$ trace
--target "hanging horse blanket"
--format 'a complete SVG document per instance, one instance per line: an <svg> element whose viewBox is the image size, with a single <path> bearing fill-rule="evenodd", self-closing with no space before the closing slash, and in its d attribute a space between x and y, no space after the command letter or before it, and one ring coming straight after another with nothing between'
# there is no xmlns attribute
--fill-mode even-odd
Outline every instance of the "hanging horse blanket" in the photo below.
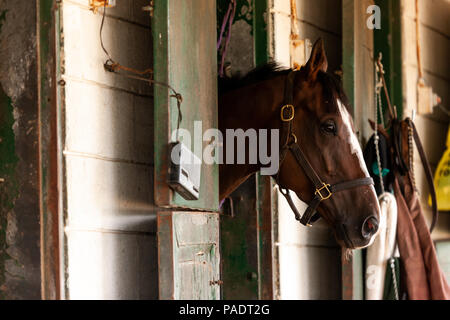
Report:
<svg viewBox="0 0 450 320"><path fill-rule="evenodd" d="M404 286L409 300L450 300L450 288L447 282L444 274L439 265L435 248L416 193L413 189L409 181L406 177L400 177L397 173L394 182L394 190L397 201L398 213L397 238L401 259L401 282ZM408 181L404 185L402 181Z"/></svg>
<svg viewBox="0 0 450 320"><path fill-rule="evenodd" d="M386 274L389 269L388 260L395 255L397 223L397 207L396 200L393 194L386 192L379 196L381 215L379 227L379 233L371 246L367 248L366 263L366 293L365 298L368 300L380 300L384 299L386 290L385 285L386 280L391 281L392 277L392 273L390 273L388 278Z"/></svg>

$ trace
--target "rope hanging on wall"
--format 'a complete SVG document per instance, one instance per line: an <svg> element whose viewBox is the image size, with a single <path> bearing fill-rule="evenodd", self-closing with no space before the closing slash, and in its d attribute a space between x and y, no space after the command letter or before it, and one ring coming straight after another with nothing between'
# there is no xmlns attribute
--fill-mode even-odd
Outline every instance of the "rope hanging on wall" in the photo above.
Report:
<svg viewBox="0 0 450 320"><path fill-rule="evenodd" d="M236 11L237 5L236 0L231 0L226 14L223 20L219 37L217 44L217 50L219 51L223 41L223 38L227 24L228 24L228 29L226 37L224 46L222 47L221 58L221 62L219 70L219 75L222 79L224 76L225 60L227 52L231 37L231 31Z"/></svg>
<svg viewBox="0 0 450 320"><path fill-rule="evenodd" d="M100 42L102 49L108 58L104 64L104 68L106 71L114 73L120 76L135 80L144 81L150 84L156 85L168 88L172 93L170 96L171 98L175 98L177 102L178 115L177 124L177 141L178 139L178 134L182 117L181 106L183 99L182 95L175 90L172 86L168 84L163 82L157 81L151 78L153 74L153 69L149 68L141 71L136 69L124 66L114 60L106 48L103 41L103 30L106 14L106 1L105 1L100 29ZM120 69L132 74L119 73ZM150 78L142 77L149 74Z"/></svg>

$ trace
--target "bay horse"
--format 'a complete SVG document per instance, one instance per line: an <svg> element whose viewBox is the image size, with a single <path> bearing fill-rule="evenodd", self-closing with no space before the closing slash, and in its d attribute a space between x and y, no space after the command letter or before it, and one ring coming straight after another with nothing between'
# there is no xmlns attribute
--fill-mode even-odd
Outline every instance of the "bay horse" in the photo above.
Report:
<svg viewBox="0 0 450 320"><path fill-rule="evenodd" d="M286 143L281 139L280 162L278 173L274 177L285 195L291 190L303 201L310 204L310 210L301 217L296 213L298 221L309 215L304 224L309 225L321 216L333 229L337 242L343 247L349 249L363 248L371 244L377 233L380 210L376 193L364 161L362 151L355 133L352 118L348 110L349 102L340 84L333 75L327 73L328 64L322 40L320 39L314 44L309 61L299 70L282 69L272 62L256 69L240 79L223 79L219 84L219 128L222 133L227 129L279 129L281 137L287 137ZM219 164L219 182L220 200L222 201L251 175L264 166L259 162L255 164ZM289 203L295 214L294 203Z"/></svg>

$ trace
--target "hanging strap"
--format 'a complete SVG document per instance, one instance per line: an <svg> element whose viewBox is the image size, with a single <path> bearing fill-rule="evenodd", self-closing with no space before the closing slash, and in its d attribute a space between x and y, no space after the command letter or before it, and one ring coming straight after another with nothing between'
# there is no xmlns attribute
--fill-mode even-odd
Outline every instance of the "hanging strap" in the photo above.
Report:
<svg viewBox="0 0 450 320"><path fill-rule="evenodd" d="M376 62L384 90L388 106L389 113L392 125L392 131L391 137L393 146L397 156L393 159L397 161L397 167L402 175L406 174L408 171L411 176L412 173L405 163L401 152L402 138L400 122L397 116L396 110L392 108L386 83L384 77L383 65L381 63L381 52ZM432 201L432 208L433 216L430 228L430 234L433 230L438 220L438 211L437 206L436 193L432 175L432 172L416 128L413 122L410 118L405 119L405 120L413 130L413 137L422 162L430 192Z"/></svg>
<svg viewBox="0 0 450 320"><path fill-rule="evenodd" d="M430 228L430 233L432 232L438 220L438 212L437 203L436 192L432 175L432 172L427 158L422 145L421 141L414 123L409 117L405 121L412 127L414 140L424 169L426 178L431 196L432 204L432 209L433 215L432 222Z"/></svg>

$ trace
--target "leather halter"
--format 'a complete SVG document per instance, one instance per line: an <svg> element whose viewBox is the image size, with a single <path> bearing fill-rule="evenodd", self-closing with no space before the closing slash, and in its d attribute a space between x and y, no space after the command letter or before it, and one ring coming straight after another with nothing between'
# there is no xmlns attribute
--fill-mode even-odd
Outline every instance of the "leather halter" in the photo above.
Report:
<svg viewBox="0 0 450 320"><path fill-rule="evenodd" d="M321 202L331 198L334 193L350 189L361 186L368 186L374 184L373 178L369 177L338 183L332 185L322 181L302 151L298 143L297 138L293 132L293 127L292 122L295 116L295 109L293 105L293 94L295 71L291 71L287 76L285 90L285 103L281 108L281 123L280 144L281 148L280 152L279 171L274 177L279 187L281 192L285 197L295 215L296 220L306 226L310 226L321 217L316 211ZM309 179L313 184L315 189L314 196L303 215L300 214L294 204L289 190L281 185L279 179L279 172L282 164L288 151L290 151Z"/></svg>

